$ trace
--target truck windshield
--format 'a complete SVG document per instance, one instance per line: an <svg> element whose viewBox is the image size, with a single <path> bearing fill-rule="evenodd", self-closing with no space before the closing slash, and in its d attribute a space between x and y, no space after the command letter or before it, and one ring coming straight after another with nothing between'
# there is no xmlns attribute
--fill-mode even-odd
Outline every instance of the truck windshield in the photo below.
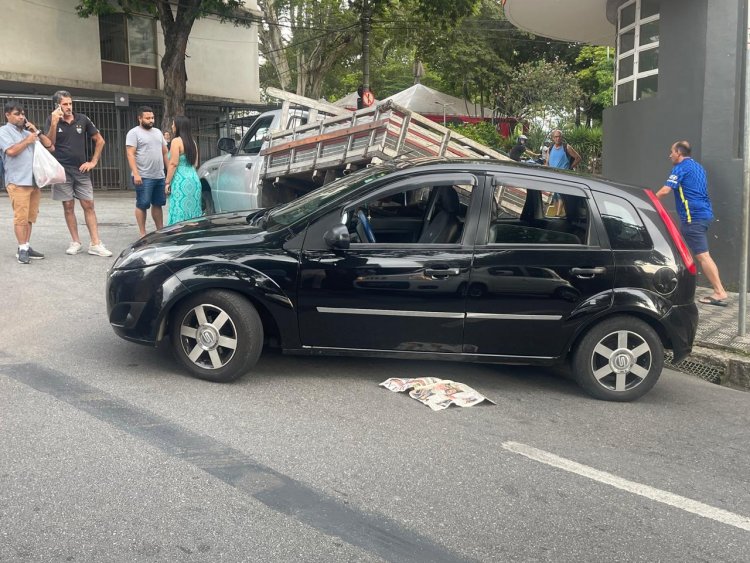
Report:
<svg viewBox="0 0 750 563"><path fill-rule="evenodd" d="M286 227L333 201L395 170L398 166L394 160L379 165L364 169L338 179L290 202L274 208L270 210L265 218L265 227L270 230Z"/></svg>

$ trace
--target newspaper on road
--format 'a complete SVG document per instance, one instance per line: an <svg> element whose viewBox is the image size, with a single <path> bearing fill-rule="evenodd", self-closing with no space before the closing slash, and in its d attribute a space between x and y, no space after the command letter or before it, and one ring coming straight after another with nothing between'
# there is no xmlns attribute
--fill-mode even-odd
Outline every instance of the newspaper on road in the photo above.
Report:
<svg viewBox="0 0 750 563"><path fill-rule="evenodd" d="M462 407L469 407L485 401L494 405L495 403L467 385L449 380L443 380L433 377L425 377L421 378L390 378L379 385L395 392L400 392L411 390L408 395L436 411L444 409L453 404Z"/></svg>

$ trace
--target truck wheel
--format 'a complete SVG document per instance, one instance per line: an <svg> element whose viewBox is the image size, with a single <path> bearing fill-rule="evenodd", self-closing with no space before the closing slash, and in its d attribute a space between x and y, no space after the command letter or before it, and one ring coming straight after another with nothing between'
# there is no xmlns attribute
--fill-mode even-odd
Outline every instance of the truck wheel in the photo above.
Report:
<svg viewBox="0 0 750 563"><path fill-rule="evenodd" d="M201 198L201 202L202 210L204 215L211 215L215 213L215 209L210 189L205 186L202 186Z"/></svg>
<svg viewBox="0 0 750 563"><path fill-rule="evenodd" d="M620 316L607 319L595 325L584 335L574 353L572 367L578 384L591 395L598 399L614 401L629 401L639 398L654 386L661 374L663 368L664 352L660 338L648 324L637 318L626 316Z"/></svg>
<svg viewBox="0 0 750 563"><path fill-rule="evenodd" d="M176 358L194 377L216 382L228 382L233 381L245 374L255 365L261 353L264 336L262 323L256 310L248 300L236 293L222 290L210 290L189 298L177 306L171 318L171 344Z"/></svg>

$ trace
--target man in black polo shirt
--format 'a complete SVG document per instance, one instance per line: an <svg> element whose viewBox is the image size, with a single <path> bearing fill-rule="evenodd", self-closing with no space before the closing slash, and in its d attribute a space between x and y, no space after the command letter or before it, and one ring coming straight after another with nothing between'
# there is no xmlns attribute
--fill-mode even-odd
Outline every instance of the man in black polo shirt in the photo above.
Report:
<svg viewBox="0 0 750 563"><path fill-rule="evenodd" d="M66 251L68 255L75 255L82 251L75 211L75 199L79 200L84 212L85 221L90 235L89 254L107 257L112 256L112 252L107 249L99 238L97 221L93 198L93 186L89 172L98 164L105 142L100 132L86 115L73 112L72 96L69 92L61 90L53 94L53 101L57 106L48 119L45 128L53 145L53 154L66 171L66 183L53 185L52 194L54 200L62 201L65 218L72 240ZM90 161L86 157L86 149L90 141L94 142L94 152Z"/></svg>

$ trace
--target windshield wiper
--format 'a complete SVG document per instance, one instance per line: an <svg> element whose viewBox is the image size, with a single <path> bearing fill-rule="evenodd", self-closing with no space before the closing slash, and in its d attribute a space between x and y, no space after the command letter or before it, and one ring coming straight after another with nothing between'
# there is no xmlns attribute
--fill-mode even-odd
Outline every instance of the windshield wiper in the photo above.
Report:
<svg viewBox="0 0 750 563"><path fill-rule="evenodd" d="M246 218L246 220L250 226L255 226L265 222L265 218L267 214L267 210L263 209L258 209L249 214Z"/></svg>

